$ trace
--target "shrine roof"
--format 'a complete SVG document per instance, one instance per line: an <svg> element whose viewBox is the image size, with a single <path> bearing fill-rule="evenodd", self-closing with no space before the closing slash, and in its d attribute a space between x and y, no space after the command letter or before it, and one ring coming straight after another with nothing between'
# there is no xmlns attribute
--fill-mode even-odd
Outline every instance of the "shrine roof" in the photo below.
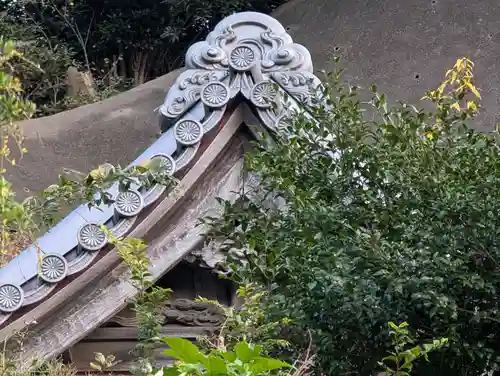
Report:
<svg viewBox="0 0 500 376"><path fill-rule="evenodd" d="M314 74L311 56L305 47L295 43L278 21L267 15L251 12L232 14L218 24L205 40L191 45L186 55L186 67L169 90L164 102L159 108L159 120L163 134L128 166L140 165L145 160L158 158L163 168L174 175L183 170L189 169L195 159L204 152L202 141L222 127L227 114L240 108L239 102L246 103L257 122L267 130L278 131L291 112L309 104L320 83ZM99 226L104 225L117 236L126 236L141 222L141 216L168 194L165 186L158 185L148 188L137 185L124 192L120 192L116 183L108 191L115 202L110 206L104 205L89 209L88 205L80 205L51 229L0 269L0 325L7 322L11 316L30 309L49 297L51 293L65 284L71 283L72 277L84 273L89 266L99 261L100 253L109 248L107 236Z"/></svg>

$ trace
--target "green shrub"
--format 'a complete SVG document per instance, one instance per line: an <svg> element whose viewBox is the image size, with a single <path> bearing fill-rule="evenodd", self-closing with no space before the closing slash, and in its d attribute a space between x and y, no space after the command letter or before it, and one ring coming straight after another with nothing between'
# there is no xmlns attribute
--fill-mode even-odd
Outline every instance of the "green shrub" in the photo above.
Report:
<svg viewBox="0 0 500 376"><path fill-rule="evenodd" d="M408 348L408 345L413 345L415 342L410 334L408 327L408 323L404 322L398 325L390 321L388 325L390 329L389 334L392 336L394 349L389 355L383 358L379 364L384 370L386 376L410 376L414 366L417 361L422 358L429 361L429 353L439 349L446 345L448 341L448 338L435 339L426 343Z"/></svg>
<svg viewBox="0 0 500 376"><path fill-rule="evenodd" d="M391 346L386 322L405 321L416 330L418 343L441 337L449 338L450 346L414 369L412 374L430 376L481 375L486 369L498 370L500 366L500 222L500 184L499 133L478 134L466 126L479 109L476 99L480 96L472 81L472 62L460 58L441 86L424 97L434 103L435 109L431 114L404 103L392 108L374 87L370 103L360 103L356 88L340 84L340 72L330 75L319 105L309 109L316 122L297 114L282 133L275 135L275 148L258 149L247 157L248 169L260 174L263 193L282 197L286 205L280 209L253 202L227 203L223 221L212 220L214 237L224 239L229 248L245 249L245 263L234 260L235 279L239 282L254 281L269 291L270 302L266 309L271 323L281 316L289 317L293 324L284 335L301 350L307 345L306 330L311 330L318 363L317 370L330 376L351 374L370 375Z"/></svg>

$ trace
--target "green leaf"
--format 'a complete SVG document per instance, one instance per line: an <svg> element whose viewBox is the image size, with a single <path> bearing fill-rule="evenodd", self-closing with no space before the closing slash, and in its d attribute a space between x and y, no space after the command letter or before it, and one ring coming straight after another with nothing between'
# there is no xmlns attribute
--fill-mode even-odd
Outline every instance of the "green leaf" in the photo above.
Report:
<svg viewBox="0 0 500 376"><path fill-rule="evenodd" d="M417 346L409 350L414 357L418 357L420 356L422 352L420 347Z"/></svg>
<svg viewBox="0 0 500 376"><path fill-rule="evenodd" d="M397 362L399 360L397 356L392 355L390 356L385 357L381 360L386 361L390 361Z"/></svg>
<svg viewBox="0 0 500 376"><path fill-rule="evenodd" d="M227 372L227 367L225 361L221 357L214 355L213 355L206 357L205 360L204 359L203 364L207 370L210 374L226 374Z"/></svg>
<svg viewBox="0 0 500 376"><path fill-rule="evenodd" d="M90 366L91 368L101 372L102 371L102 367L99 365L95 363L91 362L90 361Z"/></svg>
<svg viewBox="0 0 500 376"><path fill-rule="evenodd" d="M164 351L164 354L171 356L188 363L196 363L201 361L205 357L199 350L197 346L190 341L183 338L177 338L174 337L170 338L166 338L163 340L171 349Z"/></svg>
<svg viewBox="0 0 500 376"><path fill-rule="evenodd" d="M221 354L224 359L228 362L230 363L235 361L237 358L237 356L234 352L230 351L226 351Z"/></svg>
<svg viewBox="0 0 500 376"><path fill-rule="evenodd" d="M260 355L260 352L256 352L246 341L238 343L235 347L235 351L238 359L239 359L244 362L248 362L254 358Z"/></svg>
<svg viewBox="0 0 500 376"><path fill-rule="evenodd" d="M101 364L105 364L106 360L105 356L101 353L99 352L94 353L95 355L95 360Z"/></svg>
<svg viewBox="0 0 500 376"><path fill-rule="evenodd" d="M254 359L250 368L253 373L258 374L266 372L273 370L284 368L289 368L293 366L285 362L271 358L259 357Z"/></svg>
<svg viewBox="0 0 500 376"><path fill-rule="evenodd" d="M181 375L181 373L177 367L175 365L174 367L166 368L163 369L163 376L177 376Z"/></svg>

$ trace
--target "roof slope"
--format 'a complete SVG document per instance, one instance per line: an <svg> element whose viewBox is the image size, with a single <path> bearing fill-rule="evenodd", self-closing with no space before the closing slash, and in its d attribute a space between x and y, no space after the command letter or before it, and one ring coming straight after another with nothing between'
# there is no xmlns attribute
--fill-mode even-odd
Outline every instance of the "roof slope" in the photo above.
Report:
<svg viewBox="0 0 500 376"><path fill-rule="evenodd" d="M55 182L63 171L63 167L86 173L98 165L106 162L124 166L134 159L156 139L159 132L157 124L157 114L155 110L162 102L168 90L182 70L177 70L149 82L100 102L84 106L54 115L20 122L25 137L24 146L29 150L14 168L9 169L7 177L18 197L23 198L28 195L39 192Z"/></svg>

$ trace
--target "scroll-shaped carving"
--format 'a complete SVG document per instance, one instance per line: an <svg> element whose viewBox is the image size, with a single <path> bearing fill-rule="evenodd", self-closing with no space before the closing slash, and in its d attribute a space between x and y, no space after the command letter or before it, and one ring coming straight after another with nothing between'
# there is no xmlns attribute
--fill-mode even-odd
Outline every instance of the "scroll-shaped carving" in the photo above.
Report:
<svg viewBox="0 0 500 376"><path fill-rule="evenodd" d="M271 17L263 14L251 12L243 12L228 17L219 23L207 37L205 41L199 42L190 47L186 55L186 67L193 69L216 70L223 70L229 68L237 72L243 72L248 71L255 67L263 73L278 71L307 71L312 72L312 63L310 54L304 46L295 43L280 23Z"/></svg>
<svg viewBox="0 0 500 376"><path fill-rule="evenodd" d="M311 101L318 95L317 91L320 83L317 77L308 72L278 72L272 74L272 77L280 87L281 87L291 96L302 104L311 104Z"/></svg>
<svg viewBox="0 0 500 376"><path fill-rule="evenodd" d="M213 304L204 302L198 302L188 299L180 298L169 302L165 306L162 311L165 318L163 325L178 324L189 326L219 326L224 322L225 318L223 310ZM124 327L137 327L138 323L136 314L133 309L129 306L116 315L109 319L107 323L117 324Z"/></svg>
<svg viewBox="0 0 500 376"><path fill-rule="evenodd" d="M162 109L163 114L168 117L176 118L187 111L200 99L202 90L207 83L216 82L224 80L230 73L226 71L215 72L213 71L202 71L198 70L183 72L177 79L175 84L170 90Z"/></svg>
<svg viewBox="0 0 500 376"><path fill-rule="evenodd" d="M198 302L187 299L176 299L176 300L169 302L163 311L167 324L177 323L190 326L210 326L208 325L218 326L223 324L225 317L223 310L212 304L205 302Z"/></svg>

